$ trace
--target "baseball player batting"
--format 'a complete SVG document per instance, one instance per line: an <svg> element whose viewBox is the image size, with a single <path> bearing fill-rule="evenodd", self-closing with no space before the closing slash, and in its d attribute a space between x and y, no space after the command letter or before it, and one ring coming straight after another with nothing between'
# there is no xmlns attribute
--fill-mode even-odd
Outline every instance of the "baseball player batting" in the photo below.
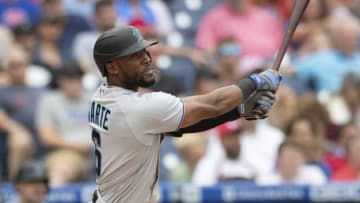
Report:
<svg viewBox="0 0 360 203"><path fill-rule="evenodd" d="M97 188L92 199L93 203L104 203L141 202L152 203L157 201L157 193L159 154L161 141L166 134L175 136L189 132L199 132L216 126L225 122L243 117L247 119L258 119L265 118L275 99L274 93L278 88L282 77L275 71L267 70L259 74L253 74L235 84L216 89L207 94L181 98L163 92L143 93L136 92L139 87L149 87L155 83L155 75L157 71L151 66L152 58L146 48L159 42L145 40L138 30L130 25L112 29L103 33L96 41L93 52L96 63L105 80L94 94L90 102L89 117L89 123L93 129L92 138L96 148Z"/></svg>

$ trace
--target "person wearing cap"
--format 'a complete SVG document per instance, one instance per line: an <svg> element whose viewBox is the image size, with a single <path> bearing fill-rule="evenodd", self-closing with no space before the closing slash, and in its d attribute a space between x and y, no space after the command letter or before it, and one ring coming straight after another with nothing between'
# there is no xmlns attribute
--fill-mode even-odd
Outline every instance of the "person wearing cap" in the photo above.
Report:
<svg viewBox="0 0 360 203"><path fill-rule="evenodd" d="M35 160L30 160L23 163L20 168L15 179L14 183L19 196L19 203L42 203L44 200L48 192L48 177L47 170L43 162Z"/></svg>
<svg viewBox="0 0 360 203"><path fill-rule="evenodd" d="M241 138L240 138L243 128L240 122L238 120L229 122L220 125L214 129L217 140L211 140L214 142L218 141L220 147L219 154L215 158L214 154L208 151L206 155L200 160L197 166L194 171L192 182L197 185L204 186L211 186L220 182L231 181L248 181L252 182L256 176L256 172L255 168L252 164L247 161L242 159L240 155L241 143ZM211 146L215 147L214 144Z"/></svg>
<svg viewBox="0 0 360 203"><path fill-rule="evenodd" d="M72 182L82 180L88 170L88 165L91 140L90 131L87 120L89 93L83 90L81 77L82 79L83 73L77 63L71 63L66 65L57 71L57 81L60 89L55 91L45 92L36 109L36 118L35 120L41 142L49 148L50 152L46 157L46 161L49 171L49 182L51 186L60 186Z"/></svg>
<svg viewBox="0 0 360 203"><path fill-rule="evenodd" d="M235 84L216 89L206 94L181 98L162 92L142 93L138 92L138 87L149 87L156 82L155 77L157 70L151 66L151 56L146 48L159 42L145 40L138 30L132 26L120 26L104 32L96 41L93 52L95 61L105 80L96 91L90 101L89 110L89 123L93 130L92 137L96 148L95 153L97 161L97 189L94 194L93 202L157 202L158 165L160 145L164 135L178 136L184 133L199 132L216 126L227 121L240 118L253 119L265 118L275 99L273 92L277 90L282 77L276 72L271 70L249 76Z"/></svg>

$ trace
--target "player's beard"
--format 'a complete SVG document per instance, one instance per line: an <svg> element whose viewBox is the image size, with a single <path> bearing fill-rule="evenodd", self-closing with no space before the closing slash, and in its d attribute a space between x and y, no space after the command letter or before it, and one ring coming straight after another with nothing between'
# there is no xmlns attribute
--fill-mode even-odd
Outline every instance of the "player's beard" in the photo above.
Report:
<svg viewBox="0 0 360 203"><path fill-rule="evenodd" d="M141 76L144 76L140 78L138 82L138 85L139 87L148 88L152 86L156 83L156 75L158 72L158 70L152 69L152 77L146 77L145 73Z"/></svg>
<svg viewBox="0 0 360 203"><path fill-rule="evenodd" d="M143 78L142 77L138 83L138 86L141 87L146 88L150 87L156 83L156 82L155 78L154 78L150 80L146 80Z"/></svg>

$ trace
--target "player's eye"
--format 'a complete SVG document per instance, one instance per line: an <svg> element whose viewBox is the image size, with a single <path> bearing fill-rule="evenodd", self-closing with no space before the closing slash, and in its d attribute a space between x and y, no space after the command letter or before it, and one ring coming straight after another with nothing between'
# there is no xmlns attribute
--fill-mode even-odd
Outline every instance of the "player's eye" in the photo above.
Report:
<svg viewBox="0 0 360 203"><path fill-rule="evenodd" d="M144 54L144 50L142 50L137 52L133 54L132 53L132 58L136 58L137 59L141 58Z"/></svg>

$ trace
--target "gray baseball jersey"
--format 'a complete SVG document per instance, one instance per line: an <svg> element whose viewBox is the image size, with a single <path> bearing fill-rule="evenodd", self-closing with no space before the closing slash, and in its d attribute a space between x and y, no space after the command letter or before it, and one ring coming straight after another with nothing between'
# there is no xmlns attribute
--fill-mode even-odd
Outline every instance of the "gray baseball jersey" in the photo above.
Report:
<svg viewBox="0 0 360 203"><path fill-rule="evenodd" d="M90 102L89 119L90 124L93 129L92 137L96 147L95 153L97 160L97 187L100 198L107 203L118 202L156 202L157 196L158 168L161 137L161 133L175 131L180 126L183 119L184 109L184 105L181 99L162 92L146 93L139 93L119 87L109 87L105 82L98 89L93 96Z"/></svg>

